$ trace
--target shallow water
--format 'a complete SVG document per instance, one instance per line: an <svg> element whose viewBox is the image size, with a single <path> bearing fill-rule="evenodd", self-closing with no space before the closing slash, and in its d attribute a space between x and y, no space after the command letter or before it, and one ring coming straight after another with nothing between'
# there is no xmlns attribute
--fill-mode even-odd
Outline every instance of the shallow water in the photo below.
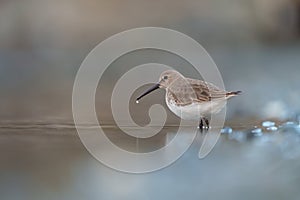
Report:
<svg viewBox="0 0 300 200"><path fill-rule="evenodd" d="M249 128L233 128L232 132L226 128L212 152L204 159L198 159L198 153L200 145L205 134L199 132L195 141L186 153L178 160L170 166L156 172L145 174L130 174L119 172L105 166L93 158L85 149L72 125L38 125L13 127L8 126L0 128L0 187L1 199L71 199L180 199L299 199L300 195L299 187L300 183L300 129L298 124L288 123L280 125L277 131L269 131L264 128L259 131L253 131ZM112 127L107 127L105 131L113 142L130 151L139 151L147 152L161 147L173 137L178 127L167 127L155 138L138 141L120 133L119 129Z"/></svg>

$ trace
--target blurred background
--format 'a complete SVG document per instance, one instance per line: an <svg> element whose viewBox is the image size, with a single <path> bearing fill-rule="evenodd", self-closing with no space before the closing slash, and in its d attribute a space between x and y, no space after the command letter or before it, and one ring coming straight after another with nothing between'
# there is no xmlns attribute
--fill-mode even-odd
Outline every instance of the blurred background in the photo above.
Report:
<svg viewBox="0 0 300 200"><path fill-rule="evenodd" d="M72 122L71 101L72 86L77 71L85 56L100 42L112 35L128 29L147 26L157 26L173 29L186 34L198 41L205 48L215 61L224 79L225 87L229 90L242 90L245 94L231 101L228 106L228 120L235 117L252 118L275 118L284 119L292 117L300 110L299 76L300 50L300 2L296 0L229 0L225 1L215 0L187 1L183 2L166 0L158 1L81 1L65 0L57 1L49 0L2 1L0 3L0 82L1 92L0 117L1 121L65 121ZM125 66L129 69L135 65L145 62L158 61L171 65L189 77L189 67L177 58L161 58L159 53L152 52L130 58L114 63L112 76L119 73ZM97 101L99 110L107 108L98 104L105 104L106 100L101 100L101 96L106 96L111 90L98 91ZM111 124L110 116L103 116L101 120ZM162 99L163 92L153 96ZM137 58L141 59L135 63L131 61ZM106 114L110 110L101 110ZM104 83L109 86L113 83Z"/></svg>
<svg viewBox="0 0 300 200"><path fill-rule="evenodd" d="M220 142L211 156L202 161L197 160L197 146L171 167L153 174L139 175L123 174L103 166L92 158L85 150L80 142L72 125L72 88L76 73L87 54L100 42L114 34L136 27L155 26L177 30L195 39L207 50L217 65L223 77L227 90L242 90L244 94L230 101L227 108L227 123L255 122L267 119L282 121L299 119L300 107L299 77L300 71L300 0L188 0L184 1L164 0L128 0L84 0L0 0L0 170L0 189L1 199L169 199L293 199L299 199L300 178L298 174L300 167L299 136L288 136L293 143L287 142L285 137L277 137L265 145L259 142L253 146L246 143ZM99 85L96 98L98 114L102 124L114 124L110 111L110 94L116 80L125 71L136 65L151 62L158 62L172 66L187 76L193 76L193 69L181 60L169 54L151 50L147 50L124 56L114 62ZM131 107L132 114L140 124L148 123L146 116L150 105L156 103L164 103L164 92L160 91L155 93L137 108ZM169 112L168 123L173 124L179 120ZM142 86L136 94L147 88ZM124 139L125 145L131 143ZM300 134L300 127L296 132Z"/></svg>

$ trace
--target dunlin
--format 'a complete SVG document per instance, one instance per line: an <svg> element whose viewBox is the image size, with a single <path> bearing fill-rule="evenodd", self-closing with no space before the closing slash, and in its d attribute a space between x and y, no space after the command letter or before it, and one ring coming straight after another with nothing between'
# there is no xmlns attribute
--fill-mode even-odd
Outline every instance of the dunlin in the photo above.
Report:
<svg viewBox="0 0 300 200"><path fill-rule="evenodd" d="M209 121L207 118L209 115L218 113L225 105L227 100L228 99L241 93L241 91L229 92L225 91L210 83L200 80L193 79L184 77L183 75L178 72L174 70L167 70L162 73L159 79L159 82L139 96L136 100L137 102L143 97L157 89L162 88L166 90L165 100L168 107L174 114L181 118L185 120L195 120L200 121L199 127L202 131L204 128L209 129Z"/></svg>

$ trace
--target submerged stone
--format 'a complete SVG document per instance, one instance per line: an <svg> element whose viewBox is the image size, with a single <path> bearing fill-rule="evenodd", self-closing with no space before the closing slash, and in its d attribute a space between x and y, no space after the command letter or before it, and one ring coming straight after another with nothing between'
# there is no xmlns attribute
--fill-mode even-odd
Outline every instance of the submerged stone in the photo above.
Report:
<svg viewBox="0 0 300 200"><path fill-rule="evenodd" d="M233 131L231 127L225 127L221 130L221 134L231 134Z"/></svg>
<svg viewBox="0 0 300 200"><path fill-rule="evenodd" d="M262 124L263 127L268 127L275 126L275 122L271 121L266 121L262 122Z"/></svg>
<svg viewBox="0 0 300 200"><path fill-rule="evenodd" d="M288 121L284 123L283 126L286 126L295 125L296 123L292 121Z"/></svg>
<svg viewBox="0 0 300 200"><path fill-rule="evenodd" d="M252 130L251 129L251 133L255 136L259 136L263 135L262 129L260 128L256 128Z"/></svg>
<svg viewBox="0 0 300 200"><path fill-rule="evenodd" d="M274 126L269 126L271 127L267 127L266 130L269 131L277 131L278 129L278 127Z"/></svg>
<svg viewBox="0 0 300 200"><path fill-rule="evenodd" d="M251 130L246 131L247 139L249 140L253 139L257 137L259 137L263 135L262 129L260 128L256 128L256 127L253 129L249 129Z"/></svg>

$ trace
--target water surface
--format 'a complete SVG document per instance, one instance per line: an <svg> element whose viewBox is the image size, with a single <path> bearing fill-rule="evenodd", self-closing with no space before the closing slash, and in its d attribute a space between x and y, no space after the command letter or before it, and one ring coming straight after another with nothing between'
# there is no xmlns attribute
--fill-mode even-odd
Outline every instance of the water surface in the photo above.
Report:
<svg viewBox="0 0 300 200"><path fill-rule="evenodd" d="M49 199L170 199L270 199L299 199L300 195L299 187L300 183L300 130L297 124L288 124L281 127L276 131L269 132L262 128L262 134L256 134L247 128L233 128L233 132L228 131L224 133L211 153L203 160L198 159L198 153L204 134L199 132L195 141L186 153L178 160L170 166L156 172L144 174L131 174L123 173L107 167L96 160L86 151L79 138L76 131L72 125L39 125L12 127L8 126L0 128L0 187L1 199L26 199L30 200ZM167 127L155 138L143 140L133 139L120 132L117 128L112 127L104 129L111 140L126 150L136 152L145 152L160 148L173 137L178 127Z"/></svg>

